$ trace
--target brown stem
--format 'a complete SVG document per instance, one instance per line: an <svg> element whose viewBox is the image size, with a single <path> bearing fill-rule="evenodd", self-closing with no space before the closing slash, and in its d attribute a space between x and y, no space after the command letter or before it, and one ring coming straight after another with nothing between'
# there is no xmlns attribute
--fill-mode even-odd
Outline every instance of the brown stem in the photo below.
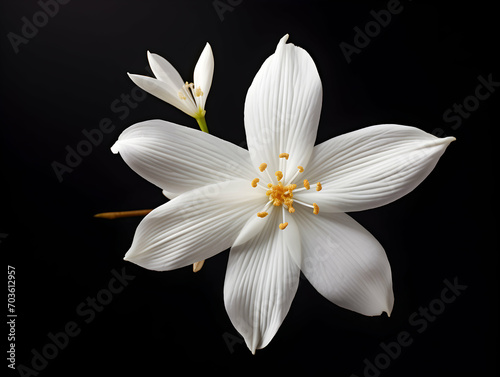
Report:
<svg viewBox="0 0 500 377"><path fill-rule="evenodd" d="M135 210L127 211L111 212L99 213L93 216L98 218L113 219L119 218L130 217L145 216L153 210L151 209L146 209L144 210ZM203 260L193 264L193 272L198 272L202 268L205 261Z"/></svg>
<svg viewBox="0 0 500 377"><path fill-rule="evenodd" d="M93 216L99 218L113 219L127 217L131 217L144 216L151 212L153 210L151 209L147 209L143 210L135 210L129 211L111 212L99 213L95 215Z"/></svg>

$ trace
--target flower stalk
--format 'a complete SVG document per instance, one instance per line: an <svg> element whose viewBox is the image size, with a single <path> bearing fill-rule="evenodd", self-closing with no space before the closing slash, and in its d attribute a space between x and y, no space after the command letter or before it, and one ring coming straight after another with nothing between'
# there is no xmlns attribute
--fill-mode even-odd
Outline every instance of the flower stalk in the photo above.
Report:
<svg viewBox="0 0 500 377"><path fill-rule="evenodd" d="M209 133L205 117L205 112L204 109L200 115L195 117L196 120L201 130L206 133Z"/></svg>
<svg viewBox="0 0 500 377"><path fill-rule="evenodd" d="M153 210L151 209L145 209L143 210L133 210L127 211L109 212L99 213L94 215L94 217L99 218L113 219L120 218L131 217L144 216L148 214Z"/></svg>

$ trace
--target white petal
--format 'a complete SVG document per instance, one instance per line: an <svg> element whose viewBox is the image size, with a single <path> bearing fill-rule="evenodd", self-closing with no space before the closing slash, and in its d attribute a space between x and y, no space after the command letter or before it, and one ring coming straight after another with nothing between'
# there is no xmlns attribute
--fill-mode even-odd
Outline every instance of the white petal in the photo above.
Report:
<svg viewBox="0 0 500 377"><path fill-rule="evenodd" d="M314 215L309 209L296 205L295 219L300 229L302 242L302 261L301 268L305 276L322 295L338 306L369 316L379 315L385 311L390 315L394 302L392 287L391 269L384 250L377 240L367 231L349 216L342 213L321 213Z"/></svg>
<svg viewBox="0 0 500 377"><path fill-rule="evenodd" d="M126 254L125 259L152 270L164 271L183 267L208 258L230 247L249 218L254 215L262 205L262 193L258 193L245 181L238 180L215 184L196 189L175 198L149 213L138 226L131 248Z"/></svg>
<svg viewBox="0 0 500 377"><path fill-rule="evenodd" d="M189 115L194 117L198 109L193 102L188 99L183 100L179 98L178 94L180 87L175 89L170 85L157 79L145 76L133 74L127 74L133 82L142 89L162 100L176 107Z"/></svg>
<svg viewBox="0 0 500 377"><path fill-rule="evenodd" d="M315 65L312 59L306 51L291 44L286 44L288 35L280 40L275 53L266 60L255 77L248 91L245 104L245 126L249 151L254 164L267 163L272 173L279 169L278 158L279 153L289 153L290 157L287 163L287 174L295 173L298 165L306 167L315 142L321 108L322 94L321 82Z"/></svg>
<svg viewBox="0 0 500 377"><path fill-rule="evenodd" d="M315 147L310 162L310 169L302 174L311 182L321 182L323 189L319 192L312 190L297 193L296 198L310 203L315 202L319 205L320 211L345 212L365 210L387 204L407 194L423 181L432 170L450 142L456 139L452 137L439 138L413 127L394 125L376 125L333 138Z"/></svg>
<svg viewBox="0 0 500 377"><path fill-rule="evenodd" d="M233 247L230 252L224 287L224 299L227 312L233 324L239 333L243 336L248 347L253 353L258 349L265 347L273 338L289 310L298 285L300 273L299 267L295 264L286 249L284 241L287 228L283 232L278 228L279 220L279 211L274 210L269 216L268 224L261 233L249 241L239 246Z"/></svg>
<svg viewBox="0 0 500 377"><path fill-rule="evenodd" d="M151 53L148 50L147 54L149 63L152 71L156 78L166 84L171 88L172 92L177 93L184 84L182 78L176 69L165 59L157 54Z"/></svg>
<svg viewBox="0 0 500 377"><path fill-rule="evenodd" d="M250 217L249 219L242 229L237 238L231 247L239 246L245 243L263 231L264 227L272 226L269 220L272 216L267 216L263 218L258 217L256 212L255 215ZM269 213L274 209L271 207Z"/></svg>
<svg viewBox="0 0 500 377"><path fill-rule="evenodd" d="M195 88L200 88L203 93L203 96L198 97L200 102L200 106L203 110L205 108L205 104L208 94L210 90L212 81L214 68L214 60L212 51L211 47L209 43L207 43L196 65L194 70L193 81Z"/></svg>
<svg viewBox="0 0 500 377"><path fill-rule="evenodd" d="M113 153L119 153L128 165L141 176L171 194L177 195L190 190L210 184L239 178L246 179L250 188L256 170L251 165L248 151L233 144L198 130L192 129L161 120L151 120L136 124L126 129L120 136L112 148Z"/></svg>
<svg viewBox="0 0 500 377"><path fill-rule="evenodd" d="M301 233L300 232L299 226L294 215L290 215L286 210L286 219L285 219L288 224L286 228L283 231L285 235L284 239L287 250L293 260L299 268L301 267L302 253Z"/></svg>
<svg viewBox="0 0 500 377"><path fill-rule="evenodd" d="M178 194L174 193L166 191L167 190L162 190L162 194L169 199L172 199L181 194Z"/></svg>

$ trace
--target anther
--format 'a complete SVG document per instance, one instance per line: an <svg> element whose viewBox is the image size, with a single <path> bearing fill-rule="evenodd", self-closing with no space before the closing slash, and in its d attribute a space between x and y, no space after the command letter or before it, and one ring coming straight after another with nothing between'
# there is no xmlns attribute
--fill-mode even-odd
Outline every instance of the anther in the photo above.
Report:
<svg viewBox="0 0 500 377"><path fill-rule="evenodd" d="M280 153L279 156L279 158L285 158L287 161L289 157L289 154L287 153Z"/></svg>
<svg viewBox="0 0 500 377"><path fill-rule="evenodd" d="M310 185L308 180L306 178L303 182L304 186L306 189L307 190L311 189L310 188Z"/></svg>
<svg viewBox="0 0 500 377"><path fill-rule="evenodd" d="M195 272L195 273L201 270L201 268L202 268L205 261L206 260L202 260L193 264L193 272Z"/></svg>
<svg viewBox="0 0 500 377"><path fill-rule="evenodd" d="M267 164L266 163L262 163L259 167L260 172L265 172L263 171L267 168Z"/></svg>
<svg viewBox="0 0 500 377"><path fill-rule="evenodd" d="M277 178L279 182L283 177L283 173L281 171L277 171L275 174L275 175Z"/></svg>
<svg viewBox="0 0 500 377"><path fill-rule="evenodd" d="M203 95L203 92L200 87L196 88L194 91L194 95L197 97L199 97Z"/></svg>
<svg viewBox="0 0 500 377"><path fill-rule="evenodd" d="M258 212L257 215L258 217L263 218L267 216L269 214L266 212Z"/></svg>
<svg viewBox="0 0 500 377"><path fill-rule="evenodd" d="M257 183L259 182L259 178L254 178L256 179L253 179L251 183L252 187L255 187L253 188L257 187Z"/></svg>
<svg viewBox="0 0 500 377"><path fill-rule="evenodd" d="M180 90L178 93L178 97L182 100L186 100L186 98L182 93Z"/></svg>
<svg viewBox="0 0 500 377"><path fill-rule="evenodd" d="M319 182L317 182L316 187L316 191L321 191L322 187L321 183Z"/></svg>
<svg viewBox="0 0 500 377"><path fill-rule="evenodd" d="M282 223L279 225L279 229L281 230L283 230L288 226L288 222L284 222L286 223Z"/></svg>
<svg viewBox="0 0 500 377"><path fill-rule="evenodd" d="M313 203L313 214L317 215L319 212L319 206L315 203Z"/></svg>
<svg viewBox="0 0 500 377"><path fill-rule="evenodd" d="M305 169L301 166L298 166L298 169L301 174L304 170Z"/></svg>

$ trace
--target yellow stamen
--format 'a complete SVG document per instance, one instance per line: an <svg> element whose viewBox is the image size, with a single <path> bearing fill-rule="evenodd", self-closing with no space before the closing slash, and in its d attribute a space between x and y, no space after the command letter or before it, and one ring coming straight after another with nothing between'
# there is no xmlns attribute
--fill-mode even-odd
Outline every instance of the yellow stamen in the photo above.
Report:
<svg viewBox="0 0 500 377"><path fill-rule="evenodd" d="M288 222L284 222L286 223L282 223L279 225L279 229L281 230L283 230L288 226Z"/></svg>
<svg viewBox="0 0 500 377"><path fill-rule="evenodd" d="M269 183L268 182L267 187L271 188L273 185L272 183Z"/></svg>
<svg viewBox="0 0 500 377"><path fill-rule="evenodd" d="M258 184L259 180L260 179L256 178L254 179L253 179L251 183L252 187L255 187L253 188L257 187L257 182Z"/></svg>
<svg viewBox="0 0 500 377"><path fill-rule="evenodd" d="M277 171L275 174L279 182L283 177L283 173L281 171Z"/></svg>
<svg viewBox="0 0 500 377"><path fill-rule="evenodd" d="M310 185L308 180L306 178L303 182L304 186L306 189L307 190L311 189L310 188Z"/></svg>
<svg viewBox="0 0 500 377"><path fill-rule="evenodd" d="M263 218L267 216L269 214L266 212L258 212L257 215L258 217Z"/></svg>
<svg viewBox="0 0 500 377"><path fill-rule="evenodd" d="M182 100L186 100L186 98L182 93L180 90L178 93L178 97Z"/></svg>
<svg viewBox="0 0 500 377"><path fill-rule="evenodd" d="M280 153L279 156L279 158L285 158L287 161L289 157L289 154L287 153Z"/></svg>
<svg viewBox="0 0 500 377"><path fill-rule="evenodd" d="M304 170L305 169L301 166L298 166L298 169L301 174Z"/></svg>
<svg viewBox="0 0 500 377"><path fill-rule="evenodd" d="M265 172L263 171L267 168L267 164L266 163L262 163L259 167L260 172Z"/></svg>
<svg viewBox="0 0 500 377"><path fill-rule="evenodd" d="M314 211L313 209L313 214L317 215L319 212L319 206L315 203L313 203Z"/></svg>
<svg viewBox="0 0 500 377"><path fill-rule="evenodd" d="M203 92L200 87L196 88L194 91L194 95L197 97L199 97L203 95Z"/></svg>
<svg viewBox="0 0 500 377"><path fill-rule="evenodd" d="M275 185L267 185L271 189L266 191L266 195L269 197L269 201L275 206L280 206L284 204L287 208L290 213L292 213L296 210L293 209L293 191L297 186L296 184L292 184L285 186L280 182Z"/></svg>
<svg viewBox="0 0 500 377"><path fill-rule="evenodd" d="M316 191L321 191L322 187L321 183L319 182L317 182L316 187Z"/></svg>

